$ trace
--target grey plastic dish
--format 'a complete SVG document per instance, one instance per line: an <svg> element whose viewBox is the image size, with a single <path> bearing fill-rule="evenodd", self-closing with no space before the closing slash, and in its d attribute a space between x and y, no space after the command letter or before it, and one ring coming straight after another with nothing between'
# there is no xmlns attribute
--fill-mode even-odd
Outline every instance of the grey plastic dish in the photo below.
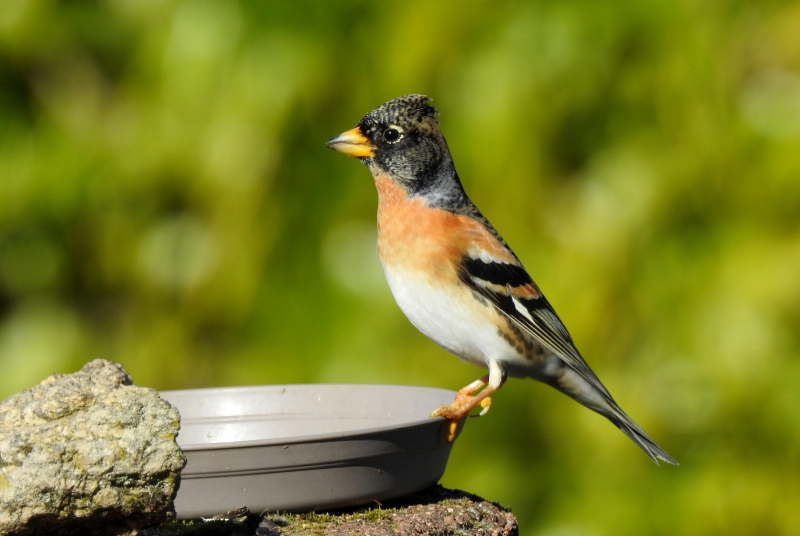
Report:
<svg viewBox="0 0 800 536"><path fill-rule="evenodd" d="M186 519L211 516L244 506L257 513L265 511L302 511L331 509L364 504L401 496L435 484L443 475L452 444L443 440L447 420L429 418L430 412L441 404L450 404L455 393L447 390L406 386L309 384L164 391L161 396L177 407L181 415L181 428L177 441L187 457L175 503L178 518Z"/></svg>

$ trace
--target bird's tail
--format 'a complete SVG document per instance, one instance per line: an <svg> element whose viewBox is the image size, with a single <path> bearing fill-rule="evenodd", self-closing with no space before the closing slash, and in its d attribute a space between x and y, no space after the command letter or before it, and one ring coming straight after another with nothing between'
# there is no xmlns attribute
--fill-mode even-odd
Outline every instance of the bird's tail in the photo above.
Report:
<svg viewBox="0 0 800 536"><path fill-rule="evenodd" d="M606 417L641 448L658 466L658 459L676 466L678 462L652 440L617 404L595 376L587 369L583 374L566 365L555 354L537 378L544 381L588 408ZM588 374L593 375L587 379Z"/></svg>
<svg viewBox="0 0 800 536"><path fill-rule="evenodd" d="M632 440L658 465L659 459L667 463L678 466L678 462L659 446L617 405L613 401L609 404L611 407L611 413L600 412L605 416L621 430L626 435Z"/></svg>

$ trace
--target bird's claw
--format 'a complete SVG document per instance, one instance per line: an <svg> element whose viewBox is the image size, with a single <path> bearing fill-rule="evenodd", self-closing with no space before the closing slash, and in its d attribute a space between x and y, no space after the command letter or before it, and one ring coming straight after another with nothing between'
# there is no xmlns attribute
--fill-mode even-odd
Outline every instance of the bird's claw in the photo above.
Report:
<svg viewBox="0 0 800 536"><path fill-rule="evenodd" d="M442 417L448 421L443 428L442 434L445 442L452 443L456 437L459 420L464 416L464 412L460 410L461 404L456 405L456 401L450 405L442 405L429 415L431 418Z"/></svg>
<svg viewBox="0 0 800 536"><path fill-rule="evenodd" d="M485 415L489 410L491 406L492 402L490 397L487 397L482 400L481 401L479 405L480 405L482 409L478 415L475 416L478 417Z"/></svg>
<svg viewBox="0 0 800 536"><path fill-rule="evenodd" d="M446 443L451 443L455 440L459 421L455 420L449 419L445 427L443 427L443 438Z"/></svg>

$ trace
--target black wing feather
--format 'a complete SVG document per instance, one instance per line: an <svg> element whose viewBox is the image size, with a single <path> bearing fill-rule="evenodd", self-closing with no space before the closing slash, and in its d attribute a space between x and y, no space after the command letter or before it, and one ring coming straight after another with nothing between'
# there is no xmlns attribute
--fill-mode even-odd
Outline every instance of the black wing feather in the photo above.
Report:
<svg viewBox="0 0 800 536"><path fill-rule="evenodd" d="M504 288L508 285L516 287L534 283L531 278L524 268L520 266L506 263L492 262L488 263L481 260L468 257L465 257L462 263L464 269L470 277L477 278L490 283L501 286Z"/></svg>
<svg viewBox="0 0 800 536"><path fill-rule="evenodd" d="M498 262L486 262L466 256L462 263L461 280L471 287L473 291L489 301L503 314L511 319L542 344L555 353L571 368L610 399L613 400L610 394L584 360L576 349L566 328L552 307L543 295L533 299L513 296L513 288L534 283L522 266ZM508 290L505 294L478 283L479 280ZM523 308L531 318L520 312L516 304Z"/></svg>

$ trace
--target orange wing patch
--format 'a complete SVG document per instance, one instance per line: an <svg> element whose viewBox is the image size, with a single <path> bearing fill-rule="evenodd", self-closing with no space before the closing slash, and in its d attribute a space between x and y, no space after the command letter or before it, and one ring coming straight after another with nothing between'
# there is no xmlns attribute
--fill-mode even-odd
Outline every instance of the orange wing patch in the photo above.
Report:
<svg viewBox="0 0 800 536"><path fill-rule="evenodd" d="M512 288L511 291L512 296L519 298L528 299L535 299L539 298L542 294L538 287L533 283L526 285Z"/></svg>

